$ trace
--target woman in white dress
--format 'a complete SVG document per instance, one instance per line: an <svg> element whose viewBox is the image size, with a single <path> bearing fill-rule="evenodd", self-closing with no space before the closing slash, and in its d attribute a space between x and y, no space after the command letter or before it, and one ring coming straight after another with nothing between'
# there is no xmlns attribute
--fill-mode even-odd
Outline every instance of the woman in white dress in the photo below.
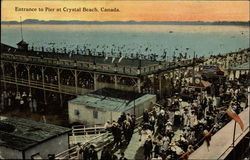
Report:
<svg viewBox="0 0 250 160"><path fill-rule="evenodd" d="M152 135L152 131L144 127L143 127L141 131L140 138L140 147L143 147L145 142L150 134L151 135Z"/></svg>

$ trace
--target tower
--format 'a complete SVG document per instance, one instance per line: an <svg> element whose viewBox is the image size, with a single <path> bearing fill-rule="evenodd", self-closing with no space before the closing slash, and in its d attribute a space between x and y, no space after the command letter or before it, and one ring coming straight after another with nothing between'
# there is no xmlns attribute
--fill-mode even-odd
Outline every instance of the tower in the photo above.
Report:
<svg viewBox="0 0 250 160"><path fill-rule="evenodd" d="M22 39L18 44L17 42L18 50L23 51L28 51L28 43L23 40L22 26L22 21L20 16L20 23L21 27L20 25L21 35L21 39Z"/></svg>

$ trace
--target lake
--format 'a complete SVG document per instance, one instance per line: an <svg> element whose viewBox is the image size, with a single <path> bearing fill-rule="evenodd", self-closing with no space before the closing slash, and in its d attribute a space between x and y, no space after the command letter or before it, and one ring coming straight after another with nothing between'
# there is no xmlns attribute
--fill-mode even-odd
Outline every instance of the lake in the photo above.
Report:
<svg viewBox="0 0 250 160"><path fill-rule="evenodd" d="M131 55L142 54L146 55L151 54L155 54L160 56L165 53L170 59L174 54L185 53L192 57L194 52L199 56L208 56L212 54L226 53L249 47L249 30L248 26L212 25L23 25L23 36L25 41L27 42L37 50L41 50L41 45L49 51L53 47L57 49L58 52L63 52L64 47L70 52L77 49L83 55L87 48L93 53L104 52L110 56L121 56L119 55L130 57ZM2 43L14 46L21 40L20 29L20 25L2 25L1 34Z"/></svg>

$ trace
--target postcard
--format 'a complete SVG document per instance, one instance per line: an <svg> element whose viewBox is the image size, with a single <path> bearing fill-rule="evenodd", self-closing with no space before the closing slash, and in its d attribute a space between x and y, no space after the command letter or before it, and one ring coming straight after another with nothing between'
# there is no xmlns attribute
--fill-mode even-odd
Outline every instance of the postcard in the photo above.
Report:
<svg viewBox="0 0 250 160"><path fill-rule="evenodd" d="M249 1L200 0L63 0L2 0L1 5L1 54L0 159L56 159L119 160L134 159L138 160L215 159L247 159L249 146L249 108L250 104L249 39Z"/></svg>

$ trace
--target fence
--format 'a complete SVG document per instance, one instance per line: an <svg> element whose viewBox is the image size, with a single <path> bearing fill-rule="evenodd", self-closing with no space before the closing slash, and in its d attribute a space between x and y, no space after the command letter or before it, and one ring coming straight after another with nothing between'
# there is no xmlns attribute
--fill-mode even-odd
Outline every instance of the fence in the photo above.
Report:
<svg viewBox="0 0 250 160"><path fill-rule="evenodd" d="M112 142L113 138L112 134L110 132L106 132L104 127L100 127L96 126L87 128L82 125L77 125L72 127L72 136L74 140L78 134L84 136L92 134L95 134L95 137L91 138L87 140L83 143L80 144L83 146L87 146L91 143L96 145L97 150L101 150L103 146L107 144ZM78 146L76 145L74 145L74 146L67 150L62 152L55 155L55 159L76 159L77 157L77 150ZM136 118L136 128L138 128L138 125L142 122L143 116L141 116ZM161 105L156 103L154 106L156 107L160 107ZM150 113L154 112L152 111L148 112ZM77 142L76 139L75 142Z"/></svg>

